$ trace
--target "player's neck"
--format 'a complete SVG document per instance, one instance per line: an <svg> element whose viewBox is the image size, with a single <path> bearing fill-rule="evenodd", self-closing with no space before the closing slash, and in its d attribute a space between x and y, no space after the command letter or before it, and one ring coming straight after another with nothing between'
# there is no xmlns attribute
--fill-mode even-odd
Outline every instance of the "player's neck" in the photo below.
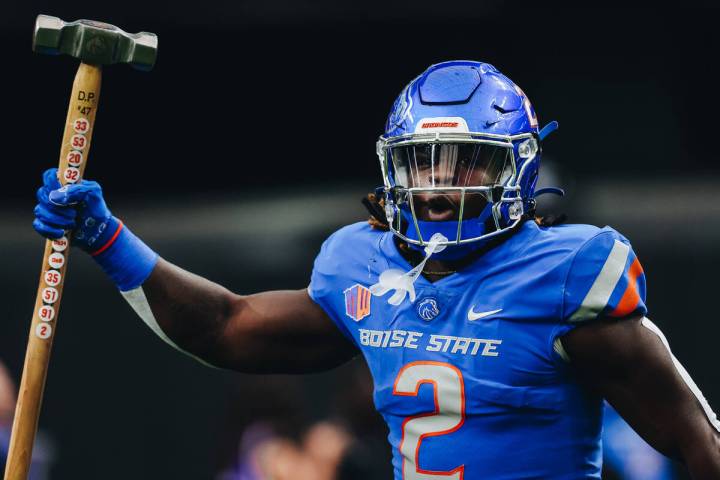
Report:
<svg viewBox="0 0 720 480"><path fill-rule="evenodd" d="M457 260L449 261L430 258L428 259L422 272L422 275L431 282L435 282L457 272L471 263L479 256L472 253L467 256ZM394 240L400 254L413 266L418 265L424 258L423 252L411 248L395 236Z"/></svg>
<svg viewBox="0 0 720 480"><path fill-rule="evenodd" d="M425 278L432 282L434 282L453 274L457 272L461 267L458 266L457 262L448 262L440 260L435 260L430 257L426 263L422 273Z"/></svg>
<svg viewBox="0 0 720 480"><path fill-rule="evenodd" d="M423 270L422 275L431 282L435 282L450 275L456 273L474 262L487 252L505 241L511 236L518 232L523 222L519 222L514 228L503 234L497 236L476 250L461 258L450 261L430 257L427 261ZM399 252L411 265L416 266L424 259L424 252L408 247L408 244L402 241L395 235L393 239Z"/></svg>

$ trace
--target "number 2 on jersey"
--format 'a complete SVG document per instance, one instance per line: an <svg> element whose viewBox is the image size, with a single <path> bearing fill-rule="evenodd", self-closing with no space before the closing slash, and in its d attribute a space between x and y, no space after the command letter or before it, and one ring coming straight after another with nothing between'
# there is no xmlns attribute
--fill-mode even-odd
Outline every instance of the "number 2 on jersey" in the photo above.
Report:
<svg viewBox="0 0 720 480"><path fill-rule="evenodd" d="M403 396L417 396L421 385L426 383L433 385L434 400L435 408L433 412L407 417L402 424L402 438L399 449L403 459L403 480L435 480L441 478L451 480L463 480L464 465L459 466L450 471L434 471L421 469L418 464L418 456L422 440L427 437L449 434L457 430L463 425L465 418L465 407L464 384L462 373L455 367L447 363L428 361L417 361L408 364L400 370L394 385L393 394Z"/></svg>

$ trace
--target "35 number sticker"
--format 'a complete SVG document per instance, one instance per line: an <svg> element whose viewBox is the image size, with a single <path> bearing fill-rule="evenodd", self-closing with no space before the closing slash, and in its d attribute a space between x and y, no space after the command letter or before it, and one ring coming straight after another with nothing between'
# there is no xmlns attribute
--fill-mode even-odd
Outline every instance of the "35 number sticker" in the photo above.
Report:
<svg viewBox="0 0 720 480"><path fill-rule="evenodd" d="M45 272L44 278L45 282L48 286L54 287L58 285L62 279L60 272L53 270L49 270Z"/></svg>

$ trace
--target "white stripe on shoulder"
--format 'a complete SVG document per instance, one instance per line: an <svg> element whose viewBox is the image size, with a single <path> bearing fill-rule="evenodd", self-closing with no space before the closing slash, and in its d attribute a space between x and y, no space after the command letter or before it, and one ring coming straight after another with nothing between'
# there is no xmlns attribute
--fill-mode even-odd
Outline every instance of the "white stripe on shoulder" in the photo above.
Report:
<svg viewBox="0 0 720 480"><path fill-rule="evenodd" d="M630 249L628 245L616 239L613 246L601 270L579 308L569 319L570 322L576 322L596 317L606 306L610 297L622 275L624 271Z"/></svg>
<svg viewBox="0 0 720 480"><path fill-rule="evenodd" d="M642 320L642 325L654 333L658 336L670 355L673 363L675 367L685 383L699 402L705 413L711 425L720 433L720 422L704 396L687 371L672 353L666 338L660 329L651 321L646 316Z"/></svg>

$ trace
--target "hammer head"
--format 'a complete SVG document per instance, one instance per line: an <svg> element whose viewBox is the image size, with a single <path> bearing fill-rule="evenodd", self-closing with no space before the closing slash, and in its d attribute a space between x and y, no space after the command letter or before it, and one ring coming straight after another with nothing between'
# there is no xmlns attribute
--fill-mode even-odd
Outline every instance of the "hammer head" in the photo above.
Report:
<svg viewBox="0 0 720 480"><path fill-rule="evenodd" d="M105 65L119 63L127 63L137 69L144 70L150 70L154 65L157 54L157 37L154 33L142 32L134 34L127 33L113 25L89 20L80 20L73 22L65 22L59 18L45 15L39 15L36 21L33 39L33 51L48 54L68 54L78 59L84 63L95 65Z"/></svg>

